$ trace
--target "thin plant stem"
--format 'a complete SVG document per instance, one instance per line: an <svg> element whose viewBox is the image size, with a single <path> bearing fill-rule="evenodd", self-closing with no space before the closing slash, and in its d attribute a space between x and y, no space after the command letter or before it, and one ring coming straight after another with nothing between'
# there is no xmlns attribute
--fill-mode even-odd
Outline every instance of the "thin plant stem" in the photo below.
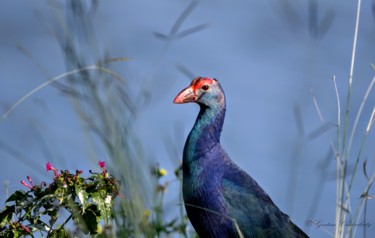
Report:
<svg viewBox="0 0 375 238"><path fill-rule="evenodd" d="M358 224L366 201L368 198L368 193L375 179L375 174L373 174L373 175L368 181L368 183L361 197L361 202L359 206L357 207L356 216L355 214L356 221L352 224ZM352 236L352 232L355 234L356 232L357 226L354 226L354 230L355 231L352 231L353 228L353 226L349 226L349 229L346 237Z"/></svg>
<svg viewBox="0 0 375 238"><path fill-rule="evenodd" d="M342 163L343 167L342 172L342 176L340 179L340 171L337 171L338 179L337 181L338 191L337 195L339 196L337 200L336 209L336 219L335 234L335 238L343 237L343 234L345 227L342 221L345 221L346 217L346 212L343 213L343 204L347 202L343 201L350 198L344 195L345 185L345 181L347 169L348 156L349 156L348 152L346 148L346 141L347 137L349 116L350 108L350 103L352 86L354 67L356 52L358 34L359 22L361 6L361 0L357 0L357 10L355 27L354 34L352 53L350 69L349 78L347 97L346 107L345 114L345 119L343 131L342 154ZM337 164L338 165L337 170L341 170L341 162L338 161ZM337 159L341 159L340 155Z"/></svg>
<svg viewBox="0 0 375 238"><path fill-rule="evenodd" d="M352 130L349 140L348 146L347 153L350 154L350 152L354 136L354 135L356 131L359 120L363 110L364 106L371 91L374 85L375 81L375 77L374 76L364 96L357 114L355 120Z"/></svg>
<svg viewBox="0 0 375 238"><path fill-rule="evenodd" d="M106 68L96 65L91 65L86 67L72 70L65 73L59 75L45 82L32 90L19 99L17 102L12 105L10 109L3 114L2 119L6 118L22 103L34 94L52 83L61 79L68 76L85 71L94 70L102 71L111 75L115 78L120 79L118 80L123 81L122 77L116 73Z"/></svg>
<svg viewBox="0 0 375 238"><path fill-rule="evenodd" d="M314 92L315 91L311 88L310 87L310 91L313 101L314 105L319 117L322 124L326 123L322 113L321 112L319 104ZM337 150L335 149L334 142L333 143L332 139L330 143L332 151L336 154L337 154ZM335 80L334 82L336 91L336 95L338 96L337 91L337 86ZM338 100L339 102L339 99Z"/></svg>
<svg viewBox="0 0 375 238"><path fill-rule="evenodd" d="M215 214L226 218L227 219L232 221L240 238L244 238L244 236L242 232L239 227L238 223L237 223L236 219L213 210L205 208L206 207L197 206L192 204L184 203L186 208L186 206L187 206L200 209L205 211L209 213Z"/></svg>
<svg viewBox="0 0 375 238"><path fill-rule="evenodd" d="M364 135L362 139L356 159L352 175L351 174L350 179L346 193L346 199L349 200L351 190L357 170L361 155L362 155L363 148L365 144L369 131L370 131L373 120L375 109L375 108L374 108L370 118ZM349 142L347 152L349 154L353 139L359 119L366 101L367 101L368 96L375 82L375 77L374 77L369 86L362 101L356 117L355 122L353 126L352 133ZM349 229L350 232L352 232L352 229ZM351 222L351 217L350 220Z"/></svg>
<svg viewBox="0 0 375 238"><path fill-rule="evenodd" d="M360 14L361 0L358 0L357 5L357 11L355 29L353 43L352 53L350 69L349 78L348 90L346 107L345 118L344 134L343 139L343 151L345 150L346 142L346 135L348 127L348 119L350 108L350 104L352 85L354 68L356 52L357 41L358 35L359 22Z"/></svg>
<svg viewBox="0 0 375 238"><path fill-rule="evenodd" d="M333 76L333 81L336 95L337 103L337 151L335 156L336 160L336 168L337 166L336 173L336 184L337 182L336 189L336 220L335 233L335 237L338 237L339 228L338 224L341 216L340 211L341 213L340 202L340 195L341 187L340 189L341 183L341 170L340 147L340 137L341 119L340 121L341 115L341 105L340 98L337 87L336 78L337 77Z"/></svg>
<svg viewBox="0 0 375 238"><path fill-rule="evenodd" d="M359 151L357 156L354 169L351 178L348 189L347 193L350 193L351 189L354 179L358 166L360 158L363 148L364 145L367 138L369 132L371 128L375 112L375 107L374 107L370 118L364 135L362 141L360 145Z"/></svg>

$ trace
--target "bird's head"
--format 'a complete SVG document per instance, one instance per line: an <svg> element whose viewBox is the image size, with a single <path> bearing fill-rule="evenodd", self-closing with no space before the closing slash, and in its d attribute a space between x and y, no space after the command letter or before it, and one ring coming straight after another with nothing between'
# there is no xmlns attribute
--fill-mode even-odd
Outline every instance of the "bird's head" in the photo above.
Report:
<svg viewBox="0 0 375 238"><path fill-rule="evenodd" d="M211 107L224 106L225 102L225 98L224 93L220 85L219 81L213 78L203 77L196 77L189 86L182 90L175 98L173 102L177 104L187 103L190 102L194 102L204 106Z"/></svg>

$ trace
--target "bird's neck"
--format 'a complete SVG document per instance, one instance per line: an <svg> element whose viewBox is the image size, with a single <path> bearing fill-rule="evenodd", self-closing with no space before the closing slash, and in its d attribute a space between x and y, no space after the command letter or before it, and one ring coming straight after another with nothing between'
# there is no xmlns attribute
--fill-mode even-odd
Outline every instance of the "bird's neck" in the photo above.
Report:
<svg viewBox="0 0 375 238"><path fill-rule="evenodd" d="M208 107L204 105L200 105L201 108L195 123L187 139L184 150L184 162L189 162L200 158L214 146L220 142L220 136L223 125L225 114L225 101L220 104L213 107Z"/></svg>

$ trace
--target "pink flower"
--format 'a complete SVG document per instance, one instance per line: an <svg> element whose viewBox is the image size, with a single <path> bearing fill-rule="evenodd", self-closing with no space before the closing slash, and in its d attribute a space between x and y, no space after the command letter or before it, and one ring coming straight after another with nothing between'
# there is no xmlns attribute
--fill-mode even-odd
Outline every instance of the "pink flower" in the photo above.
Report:
<svg viewBox="0 0 375 238"><path fill-rule="evenodd" d="M32 186L34 186L30 177L31 176L27 176L27 179Z"/></svg>
<svg viewBox="0 0 375 238"><path fill-rule="evenodd" d="M56 171L56 170L50 163L49 161L46 165L46 170L49 171L49 170Z"/></svg>
<svg viewBox="0 0 375 238"><path fill-rule="evenodd" d="M105 162L103 161L99 161L98 164L101 168L103 172L103 175L107 178L108 178L108 174L105 167Z"/></svg>
<svg viewBox="0 0 375 238"><path fill-rule="evenodd" d="M55 178L56 177L60 176L59 175L58 170L51 165L49 161L46 165L46 169L47 171L51 170L54 171Z"/></svg>
<svg viewBox="0 0 375 238"><path fill-rule="evenodd" d="M99 161L98 164L101 168L104 168L105 166L105 162L103 161Z"/></svg>
<svg viewBox="0 0 375 238"><path fill-rule="evenodd" d="M27 233L31 233L30 232L29 228L28 228L25 226L21 224L20 223L21 228L27 232Z"/></svg>
<svg viewBox="0 0 375 238"><path fill-rule="evenodd" d="M30 189L34 189L32 188L34 187L28 184L23 180L22 179L21 184Z"/></svg>

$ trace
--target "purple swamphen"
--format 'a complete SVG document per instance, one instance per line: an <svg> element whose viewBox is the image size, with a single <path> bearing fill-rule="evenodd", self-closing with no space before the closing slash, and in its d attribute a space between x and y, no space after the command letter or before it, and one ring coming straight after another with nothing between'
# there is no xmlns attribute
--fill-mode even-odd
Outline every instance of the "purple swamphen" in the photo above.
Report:
<svg viewBox="0 0 375 238"><path fill-rule="evenodd" d="M196 77L189 86L181 91L173 101L178 104L192 102L199 104L200 111L193 127L187 138L183 153L183 196L186 210L189 218L198 235L202 238L248 237L287 238L302 238L309 237L288 218L273 202L264 190L258 185L256 181L231 160L220 144L220 136L224 121L226 106L224 93L217 79L205 77Z"/></svg>

